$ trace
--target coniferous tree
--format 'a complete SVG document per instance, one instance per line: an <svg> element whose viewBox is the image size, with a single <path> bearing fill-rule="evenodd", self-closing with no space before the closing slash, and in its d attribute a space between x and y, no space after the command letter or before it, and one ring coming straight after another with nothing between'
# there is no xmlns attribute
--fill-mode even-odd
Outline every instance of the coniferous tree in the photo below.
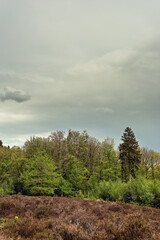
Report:
<svg viewBox="0 0 160 240"><path fill-rule="evenodd" d="M0 142L0 147L3 147L3 143L1 139Z"/></svg>
<svg viewBox="0 0 160 240"><path fill-rule="evenodd" d="M141 155L138 143L136 140L135 136L131 128L127 127L125 130L123 135L121 139L123 142L119 147L119 156L121 163L121 169L122 181L131 181L131 176L135 178L135 174L138 169L139 166L141 161Z"/></svg>

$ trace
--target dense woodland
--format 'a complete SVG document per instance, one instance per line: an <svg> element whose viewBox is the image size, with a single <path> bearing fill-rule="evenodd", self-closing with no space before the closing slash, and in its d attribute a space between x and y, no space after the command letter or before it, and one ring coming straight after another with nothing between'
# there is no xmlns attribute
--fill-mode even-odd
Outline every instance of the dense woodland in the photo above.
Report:
<svg viewBox="0 0 160 240"><path fill-rule="evenodd" d="M82 198L110 200L111 201L121 201L129 203L133 203L139 205L145 205L160 208L160 153L144 148L139 147L133 132L130 128L126 128L122 138L122 142L117 150L114 149L114 139L108 138L101 142L95 138L88 135L87 131L79 132L80 131L69 130L67 134L62 131L53 132L48 138L32 137L24 143L22 148L15 146L11 148L3 146L3 141L0 142L0 194L17 194L35 196L62 196Z"/></svg>

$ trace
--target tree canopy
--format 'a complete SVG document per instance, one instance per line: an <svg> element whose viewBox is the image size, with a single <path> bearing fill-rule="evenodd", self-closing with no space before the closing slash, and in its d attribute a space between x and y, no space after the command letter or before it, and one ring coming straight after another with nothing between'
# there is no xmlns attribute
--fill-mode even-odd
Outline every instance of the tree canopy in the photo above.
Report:
<svg viewBox="0 0 160 240"><path fill-rule="evenodd" d="M0 194L16 194L61 196L78 197L101 198L111 200L123 200L128 202L133 201L157 206L160 199L160 168L160 153L144 148L140 149L139 145L131 128L127 127L122 136L122 142L119 147L119 151L114 150L114 139L108 137L102 141L90 136L85 130L81 134L79 131L69 130L67 135L64 131L52 132L47 138L37 137L32 137L25 142L23 147L14 147L10 148L0 145ZM130 185L131 178L132 181Z"/></svg>

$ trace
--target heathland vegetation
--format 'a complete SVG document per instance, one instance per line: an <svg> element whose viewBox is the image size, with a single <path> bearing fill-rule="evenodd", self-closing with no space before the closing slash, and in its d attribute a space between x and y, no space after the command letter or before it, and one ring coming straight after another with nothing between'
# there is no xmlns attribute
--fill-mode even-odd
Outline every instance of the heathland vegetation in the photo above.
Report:
<svg viewBox="0 0 160 240"><path fill-rule="evenodd" d="M81 132L70 130L66 134L62 131L53 132L48 138L32 137L24 143L22 148L16 146L11 148L3 146L2 140L0 143L0 195L12 195L47 196L58 196L106 200L111 201L120 201L133 204L160 208L160 153L144 148L140 148L133 132L131 128L126 128L122 137L122 142L117 150L114 149L114 139L108 138L101 142L95 138L88 135L86 131Z"/></svg>
<svg viewBox="0 0 160 240"><path fill-rule="evenodd" d="M101 201L89 200L63 197L37 196L25 196L14 195L10 196L0 196L0 240L22 240L26 239L31 240L105 240L156 240L160 239L160 210L155 208L136 206L119 202Z"/></svg>

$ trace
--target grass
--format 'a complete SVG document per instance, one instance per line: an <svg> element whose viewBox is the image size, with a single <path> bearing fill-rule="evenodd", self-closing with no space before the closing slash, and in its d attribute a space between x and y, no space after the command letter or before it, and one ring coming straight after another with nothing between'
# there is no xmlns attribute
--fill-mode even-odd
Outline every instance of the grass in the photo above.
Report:
<svg viewBox="0 0 160 240"><path fill-rule="evenodd" d="M55 197L34 197L14 195L12 196L0 196L0 218L7 219L6 223L3 229L0 229L0 240L22 240L26 239L35 240L45 239L54 240L113 240L156 240L160 239L160 210L152 208L135 206L118 202L108 202L91 200ZM15 224L15 216L19 217Z"/></svg>

